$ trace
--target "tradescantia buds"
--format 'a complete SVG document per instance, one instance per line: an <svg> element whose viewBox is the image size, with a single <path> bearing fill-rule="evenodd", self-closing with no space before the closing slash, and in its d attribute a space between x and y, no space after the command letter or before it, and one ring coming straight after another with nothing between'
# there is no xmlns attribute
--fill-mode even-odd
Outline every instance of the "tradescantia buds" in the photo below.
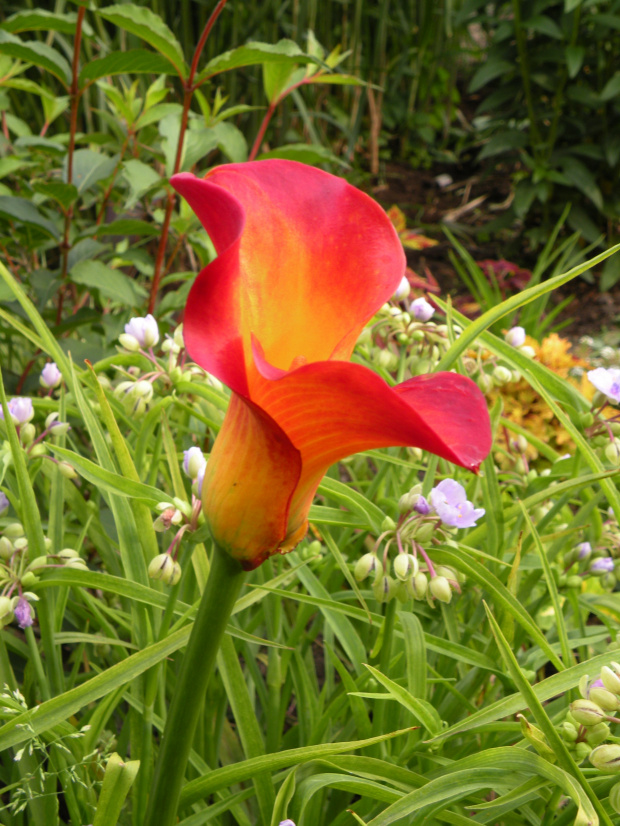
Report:
<svg viewBox="0 0 620 826"><path fill-rule="evenodd" d="M375 554L367 553L360 558L356 563L354 569L354 575L356 580L360 582L366 579L369 575L374 573L377 576L381 576L383 572L383 568L382 564Z"/></svg>
<svg viewBox="0 0 620 826"><path fill-rule="evenodd" d="M603 771L615 773L620 772L620 745L612 744L598 746L589 754L589 759L593 766L598 769Z"/></svg>
<svg viewBox="0 0 620 826"><path fill-rule="evenodd" d="M613 669L607 666L602 666L600 677L605 687L611 692L615 694L620 694L620 666L618 663L612 662Z"/></svg>
<svg viewBox="0 0 620 826"><path fill-rule="evenodd" d="M604 722L608 715L594 702L584 699L579 699L570 704L570 712L577 723L586 726L593 726L601 722Z"/></svg>
<svg viewBox="0 0 620 826"><path fill-rule="evenodd" d="M177 584L181 577L181 567L177 561L172 559L169 554L164 553L157 556L152 559L148 567L148 573L150 578L156 580L160 580L167 585L173 586Z"/></svg>

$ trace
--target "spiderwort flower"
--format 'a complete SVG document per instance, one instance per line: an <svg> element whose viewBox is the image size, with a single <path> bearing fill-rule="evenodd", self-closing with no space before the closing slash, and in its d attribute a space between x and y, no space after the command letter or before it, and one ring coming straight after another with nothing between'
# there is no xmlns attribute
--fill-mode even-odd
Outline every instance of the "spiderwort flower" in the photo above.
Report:
<svg viewBox="0 0 620 826"><path fill-rule="evenodd" d="M471 380L452 372L418 376L391 388L374 371L348 361L359 334L372 315L393 295L406 268L400 239L382 209L367 196L333 175L292 161L266 160L214 168L204 180L183 172L170 180L200 218L219 256L199 274L190 293L185 311L183 333L188 353L200 366L232 388L231 402L207 466L202 491L203 511L215 541L250 571L274 553L291 551L306 533L308 511L321 478L332 463L360 450L391 445L416 446L474 471L492 446L485 398Z"/></svg>
<svg viewBox="0 0 620 826"><path fill-rule="evenodd" d="M419 297L413 301L410 306L410 313L417 321L424 322L428 321L433 315L435 311L431 304L423 297Z"/></svg>
<svg viewBox="0 0 620 826"><path fill-rule="evenodd" d="M516 325L506 332L505 337L506 342L512 346L518 348L524 345L526 338L526 334L524 328Z"/></svg>
<svg viewBox="0 0 620 826"><path fill-rule="evenodd" d="M184 451L183 468L188 477L193 480L196 479L201 468L206 464L206 460L200 448L196 446L192 446L192 447Z"/></svg>
<svg viewBox="0 0 620 826"><path fill-rule="evenodd" d="M33 612L31 606L26 597L22 595L19 598L14 608L14 614L20 628L25 629L25 628L33 625Z"/></svg>
<svg viewBox="0 0 620 826"><path fill-rule="evenodd" d="M453 479L445 479L432 489L430 496L431 504L445 525L461 528L474 527L477 519L484 515L485 509L474 509L473 504L467 500L465 488Z"/></svg>
<svg viewBox="0 0 620 826"><path fill-rule="evenodd" d="M136 351L140 349L147 349L153 347L159 340L159 332L157 323L154 317L150 313L145 317L133 317L125 326L125 332L119 336L119 340L122 346L131 351Z"/></svg>
<svg viewBox="0 0 620 826"><path fill-rule="evenodd" d="M45 364L41 372L40 379L40 383L44 388L49 389L58 387L62 381L62 374L54 361Z"/></svg>
<svg viewBox="0 0 620 826"><path fill-rule="evenodd" d="M295 826L295 824L292 820L288 819L285 820L280 822L279 825L280 826Z"/></svg>
<svg viewBox="0 0 620 826"><path fill-rule="evenodd" d="M600 367L587 372L587 378L594 386L598 390L609 398L616 402L620 402L620 368L606 368Z"/></svg>
<svg viewBox="0 0 620 826"><path fill-rule="evenodd" d="M392 297L394 300L399 301L406 299L410 292L411 288L408 278L404 275L401 280L397 288Z"/></svg>
<svg viewBox="0 0 620 826"><path fill-rule="evenodd" d="M614 561L612 557L600 557L593 560L588 571L593 575L598 576L615 571L614 570Z"/></svg>
<svg viewBox="0 0 620 826"><path fill-rule="evenodd" d="M578 559L582 561L588 559L592 552L592 548L590 543L588 541L577 544Z"/></svg>
<svg viewBox="0 0 620 826"><path fill-rule="evenodd" d="M8 409L15 424L22 425L30 421L34 415L34 411L31 399L26 397L16 397L8 401ZM4 420L4 414L3 409L0 405L0 418Z"/></svg>

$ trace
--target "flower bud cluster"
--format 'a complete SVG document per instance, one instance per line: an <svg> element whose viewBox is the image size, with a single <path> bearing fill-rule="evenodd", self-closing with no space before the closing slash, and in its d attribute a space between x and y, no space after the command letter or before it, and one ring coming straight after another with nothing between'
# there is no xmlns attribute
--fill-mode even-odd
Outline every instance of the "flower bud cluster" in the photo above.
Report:
<svg viewBox="0 0 620 826"><path fill-rule="evenodd" d="M582 541L563 555L564 568L557 578L558 587L567 587L581 590L589 577L593 577L597 579L599 587L606 591L612 591L620 577L620 549L619 538L613 526L609 525L603 534L599 543L593 548L590 542Z"/></svg>

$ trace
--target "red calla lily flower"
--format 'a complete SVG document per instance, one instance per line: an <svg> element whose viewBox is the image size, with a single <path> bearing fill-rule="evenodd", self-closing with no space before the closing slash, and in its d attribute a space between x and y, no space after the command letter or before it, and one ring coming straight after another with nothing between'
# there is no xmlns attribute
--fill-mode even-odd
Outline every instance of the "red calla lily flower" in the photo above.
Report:
<svg viewBox="0 0 620 826"><path fill-rule="evenodd" d="M405 257L397 235L384 211L370 198L335 176L297 162L267 160L216 167L203 180L185 172L170 179L174 187L188 202L211 237L219 256L198 275L190 293L184 315L184 337L190 357L232 389L232 399L210 457L203 484L203 508L215 541L250 571L274 553L290 551L306 534L308 512L320 480L331 464L357 451L386 446L417 446L474 471L491 448L490 424L484 397L472 381L453 372L419 376L392 388L370 369L349 362L357 337L367 321L395 291L405 270Z"/></svg>

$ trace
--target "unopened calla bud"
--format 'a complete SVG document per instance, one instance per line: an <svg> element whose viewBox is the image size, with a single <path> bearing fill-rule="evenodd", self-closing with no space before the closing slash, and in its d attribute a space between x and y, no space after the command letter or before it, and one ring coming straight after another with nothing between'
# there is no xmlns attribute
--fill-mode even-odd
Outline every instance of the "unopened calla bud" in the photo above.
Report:
<svg viewBox="0 0 620 826"><path fill-rule="evenodd" d="M367 553L358 559L354 568L354 575L356 580L360 582L366 579L371 573L380 576L383 572L383 568L381 563L375 554Z"/></svg>
<svg viewBox="0 0 620 826"><path fill-rule="evenodd" d="M614 744L600 745L592 751L589 756L589 760L594 767L602 771L614 773L620 772L620 745Z"/></svg>
<svg viewBox="0 0 620 826"><path fill-rule="evenodd" d="M604 721L608 715L594 702L586 699L579 699L570 704L570 711L575 721L584 726L592 726Z"/></svg>

